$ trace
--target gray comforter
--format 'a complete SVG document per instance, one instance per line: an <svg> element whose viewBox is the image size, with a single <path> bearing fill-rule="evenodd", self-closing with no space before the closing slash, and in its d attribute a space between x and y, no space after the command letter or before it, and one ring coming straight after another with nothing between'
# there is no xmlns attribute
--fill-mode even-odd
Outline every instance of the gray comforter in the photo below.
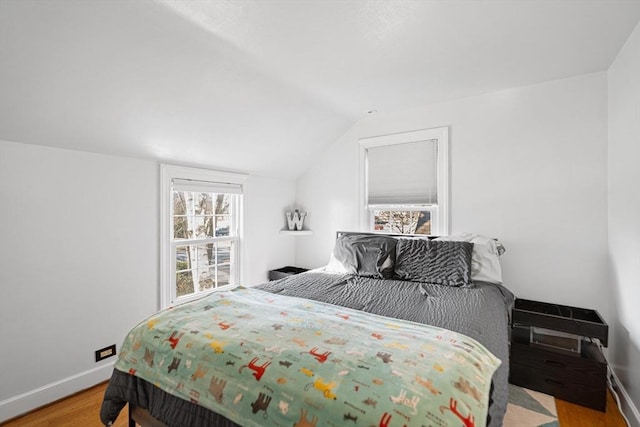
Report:
<svg viewBox="0 0 640 427"><path fill-rule="evenodd" d="M349 275L332 274L320 272L308 272L257 286L259 289L283 295L305 298L338 305L381 315L437 326L455 331L476 339L503 362L493 377L493 388L489 413L489 426L501 426L507 403L508 365L508 318L514 298L512 293L502 286L480 283L475 283L467 287L454 287L396 280L381 280ZM231 422L199 406L178 399L130 375L114 370L102 407L101 418L106 425L113 420L124 405L128 402L147 408L149 412L170 426L235 426Z"/></svg>

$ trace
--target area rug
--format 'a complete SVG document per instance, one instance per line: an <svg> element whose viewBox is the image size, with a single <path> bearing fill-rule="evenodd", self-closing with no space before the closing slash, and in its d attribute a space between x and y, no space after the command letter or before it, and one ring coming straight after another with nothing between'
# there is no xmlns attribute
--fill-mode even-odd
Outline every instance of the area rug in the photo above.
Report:
<svg viewBox="0 0 640 427"><path fill-rule="evenodd" d="M504 419L503 427L559 427L554 397L531 390L516 386L510 384L507 410Z"/></svg>

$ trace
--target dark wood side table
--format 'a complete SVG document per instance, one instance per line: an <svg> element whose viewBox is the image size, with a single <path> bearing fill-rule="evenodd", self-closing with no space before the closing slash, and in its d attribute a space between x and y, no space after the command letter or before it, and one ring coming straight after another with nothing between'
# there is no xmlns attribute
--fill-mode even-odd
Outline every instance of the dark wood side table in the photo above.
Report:
<svg viewBox="0 0 640 427"><path fill-rule="evenodd" d="M606 410L607 366L606 361L595 341L599 340L602 345L606 347L608 343L608 326L597 311L581 308L522 299L516 299L512 313L512 318L509 383L552 395L563 400L601 411Z"/></svg>
<svg viewBox="0 0 640 427"><path fill-rule="evenodd" d="M290 266L286 266L275 270L270 270L268 276L270 281L281 279L287 277L291 275L298 274L308 271L308 269L297 267Z"/></svg>

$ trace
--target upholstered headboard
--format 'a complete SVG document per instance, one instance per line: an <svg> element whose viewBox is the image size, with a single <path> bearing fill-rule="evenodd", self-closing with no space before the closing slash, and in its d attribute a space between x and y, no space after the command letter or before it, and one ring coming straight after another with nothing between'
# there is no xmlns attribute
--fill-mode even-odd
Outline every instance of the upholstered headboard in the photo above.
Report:
<svg viewBox="0 0 640 427"><path fill-rule="evenodd" d="M342 235L362 235L379 236L383 236L399 238L423 238L431 240L439 237L440 236L429 235L411 234L389 233L371 232L349 231L336 231L336 238Z"/></svg>

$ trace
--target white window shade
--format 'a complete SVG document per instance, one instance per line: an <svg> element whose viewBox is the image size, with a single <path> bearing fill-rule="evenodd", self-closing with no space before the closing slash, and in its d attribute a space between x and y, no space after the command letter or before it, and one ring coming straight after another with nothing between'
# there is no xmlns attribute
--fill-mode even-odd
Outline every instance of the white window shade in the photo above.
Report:
<svg viewBox="0 0 640 427"><path fill-rule="evenodd" d="M242 185L239 184L215 182L196 180L180 179L174 178L172 181L172 190L180 192L183 191L189 191L206 193L229 194L243 194Z"/></svg>
<svg viewBox="0 0 640 427"><path fill-rule="evenodd" d="M367 168L368 172L367 195L368 205L429 205L438 203L438 139L429 140L371 147L367 148Z"/></svg>

